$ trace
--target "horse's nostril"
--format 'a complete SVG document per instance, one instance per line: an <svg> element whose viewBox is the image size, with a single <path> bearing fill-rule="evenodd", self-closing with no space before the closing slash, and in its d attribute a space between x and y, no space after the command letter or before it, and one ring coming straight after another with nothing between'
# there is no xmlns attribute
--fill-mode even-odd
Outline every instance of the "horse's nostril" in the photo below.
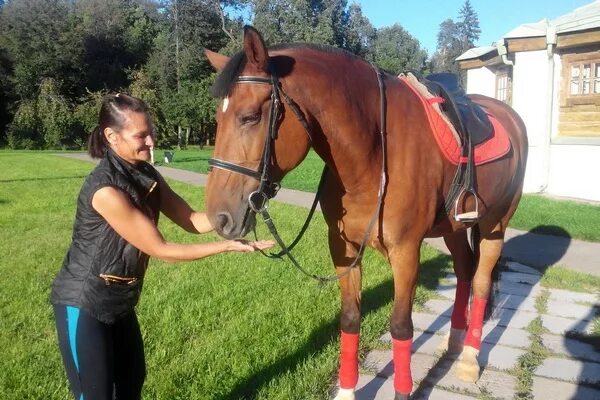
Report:
<svg viewBox="0 0 600 400"><path fill-rule="evenodd" d="M223 234L228 235L230 234L232 230L234 225L232 215L228 212L221 212L217 214L217 227Z"/></svg>

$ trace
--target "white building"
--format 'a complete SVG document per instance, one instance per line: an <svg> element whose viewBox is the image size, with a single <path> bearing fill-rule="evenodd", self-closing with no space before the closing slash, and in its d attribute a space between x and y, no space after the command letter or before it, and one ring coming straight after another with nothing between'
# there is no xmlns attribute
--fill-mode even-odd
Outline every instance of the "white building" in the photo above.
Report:
<svg viewBox="0 0 600 400"><path fill-rule="evenodd" d="M598 0L551 21L544 19L535 23L524 24L509 32L493 46L473 48L457 58L461 68L467 72L467 93L477 93L497 98L510 104L522 117L527 127L529 142L529 154L524 191L529 192L546 192L554 195L600 201L600 0Z"/></svg>

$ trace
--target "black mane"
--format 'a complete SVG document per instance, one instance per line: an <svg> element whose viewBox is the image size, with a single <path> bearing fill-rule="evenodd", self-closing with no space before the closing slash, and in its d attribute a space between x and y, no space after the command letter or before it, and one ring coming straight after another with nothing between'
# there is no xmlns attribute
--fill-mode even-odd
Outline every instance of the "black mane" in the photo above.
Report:
<svg viewBox="0 0 600 400"><path fill-rule="evenodd" d="M232 57L221 72L217 77L211 89L211 93L214 97L221 98L228 96L237 78L246 65L247 60L243 51L239 51ZM342 55L348 57L360 59L359 57L345 50L327 45L308 43L293 43L291 44L282 44L270 47L269 50L273 51L291 49L312 49L332 54ZM290 73L294 62L291 58L283 56L275 56L269 58L269 66L272 74L282 77Z"/></svg>

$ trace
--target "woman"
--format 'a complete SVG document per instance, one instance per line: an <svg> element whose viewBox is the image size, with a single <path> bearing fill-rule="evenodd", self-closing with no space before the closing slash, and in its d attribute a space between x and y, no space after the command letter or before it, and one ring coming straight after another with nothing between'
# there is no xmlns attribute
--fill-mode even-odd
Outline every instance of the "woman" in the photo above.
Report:
<svg viewBox="0 0 600 400"><path fill-rule="evenodd" d="M203 233L212 230L206 215L195 211L173 191L156 170L148 162L154 142L152 125L146 105L139 99L122 94L104 97L99 116L99 125L91 134L88 145L88 153L93 157L102 159L85 181L79 195L71 245L53 285L51 299L54 309L60 349L72 391L77 400L108 399L139 399L145 375L145 364L142 338L134 308L139 298L149 256L172 262L193 260L224 252L248 252L271 247L272 241L247 242L231 241L184 245L166 242L157 228L159 211L188 232Z"/></svg>

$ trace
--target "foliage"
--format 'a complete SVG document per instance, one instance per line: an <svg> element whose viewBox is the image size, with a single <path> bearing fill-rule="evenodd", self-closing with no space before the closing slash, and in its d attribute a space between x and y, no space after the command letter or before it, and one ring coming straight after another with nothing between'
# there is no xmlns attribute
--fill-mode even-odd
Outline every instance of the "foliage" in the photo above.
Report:
<svg viewBox="0 0 600 400"><path fill-rule="evenodd" d="M44 147L49 148L64 148L70 143L76 142L73 138L73 127L74 123L70 105L64 97L60 95L58 88L57 82L50 78L47 78L42 81L37 101L37 117L41 123L41 130L43 139Z"/></svg>
<svg viewBox="0 0 600 400"><path fill-rule="evenodd" d="M12 122L9 126L7 136L8 146L13 149L34 149L41 148L43 143L42 139L39 135L41 128L41 123L37 115L37 111L36 102L31 100L20 102Z"/></svg>
<svg viewBox="0 0 600 400"><path fill-rule="evenodd" d="M0 143L19 148L80 148L85 146L87 133L96 125L96 112L103 94L123 91L139 97L148 103L156 128L160 145L184 147L190 142L204 143L214 137L215 129L214 115L215 101L209 96L208 89L214 78L214 72L203 54L204 47L230 56L241 48L244 22L250 21L261 31L268 44L292 42L312 42L326 44L345 49L394 72L410 69L422 70L426 55L417 42L399 25L376 30L363 14L359 4L344 0L13 0L0 6Z"/></svg>
<svg viewBox="0 0 600 400"><path fill-rule="evenodd" d="M390 27L384 28L377 31L376 37L373 43L373 50L372 59L377 65L390 72L396 75L402 72L412 70L421 72L424 68L427 55L425 50L421 49L419 42L397 23Z"/></svg>
<svg viewBox="0 0 600 400"><path fill-rule="evenodd" d="M460 71L456 58L469 49L475 46L475 42L479 39L481 32L478 17L469 0L466 0L459 13L459 18L456 23L451 19L447 19L440 24L437 40L437 48L431 60L433 72L450 72L459 73Z"/></svg>

